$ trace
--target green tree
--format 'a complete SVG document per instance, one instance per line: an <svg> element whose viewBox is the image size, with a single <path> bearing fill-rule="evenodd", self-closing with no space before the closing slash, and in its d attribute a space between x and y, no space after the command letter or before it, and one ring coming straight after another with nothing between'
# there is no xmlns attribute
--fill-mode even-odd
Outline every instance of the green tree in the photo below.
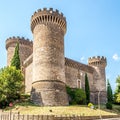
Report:
<svg viewBox="0 0 120 120"><path fill-rule="evenodd" d="M75 100L77 104L85 104L86 102L86 98L85 91L81 89L77 89L79 88L75 89L75 96L74 100Z"/></svg>
<svg viewBox="0 0 120 120"><path fill-rule="evenodd" d="M76 88L77 89L73 89L67 86L66 89L67 89L67 93L69 97L69 103L72 104L85 104L86 99L86 95L84 90Z"/></svg>
<svg viewBox="0 0 120 120"><path fill-rule="evenodd" d="M21 71L16 69L16 67L10 66L11 67L7 67L0 69L0 105L3 103L8 103L15 100L20 94L21 90L23 86L22 84L23 78L23 74L22 76Z"/></svg>
<svg viewBox="0 0 120 120"><path fill-rule="evenodd" d="M87 73L85 75L85 87L86 99L86 100L87 105L90 101L90 91L88 78Z"/></svg>
<svg viewBox="0 0 120 120"><path fill-rule="evenodd" d="M118 75L118 77L116 79L116 85L117 83L115 92L114 97L114 102L118 104L120 104L120 75Z"/></svg>
<svg viewBox="0 0 120 120"><path fill-rule="evenodd" d="M108 79L107 81L107 99L106 108L108 109L112 109L113 96L112 91L111 85L110 84Z"/></svg>
<svg viewBox="0 0 120 120"><path fill-rule="evenodd" d="M107 102L108 102L112 103L113 101L113 95L111 86L109 82L109 80L107 80Z"/></svg>
<svg viewBox="0 0 120 120"><path fill-rule="evenodd" d="M15 69L20 69L20 63L19 50L19 43L17 43L15 49L14 55L11 61L11 66L15 66L17 68Z"/></svg>
<svg viewBox="0 0 120 120"><path fill-rule="evenodd" d="M116 95L116 102L120 104L120 93L119 93L117 94Z"/></svg>
<svg viewBox="0 0 120 120"><path fill-rule="evenodd" d="M120 93L120 75L118 75L117 79L116 77L116 82L117 84L115 93Z"/></svg>

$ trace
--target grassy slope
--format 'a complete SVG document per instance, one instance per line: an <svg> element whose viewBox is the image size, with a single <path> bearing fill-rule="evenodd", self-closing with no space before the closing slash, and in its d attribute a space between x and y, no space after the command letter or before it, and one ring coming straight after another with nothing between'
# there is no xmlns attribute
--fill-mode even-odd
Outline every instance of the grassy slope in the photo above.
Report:
<svg viewBox="0 0 120 120"><path fill-rule="evenodd" d="M32 114L36 115L34 114L49 115L77 115L92 116L97 116L101 114L102 115L116 115L117 113L117 111L116 113L114 109L114 111L108 110L105 109L104 106L101 106L101 110L96 109L96 110L89 108L86 106L67 106L51 107L41 107L30 105L24 104L24 105L22 104L20 105L18 105L13 108L12 109L13 112L18 112L18 111L22 114ZM52 109L52 113L51 111Z"/></svg>

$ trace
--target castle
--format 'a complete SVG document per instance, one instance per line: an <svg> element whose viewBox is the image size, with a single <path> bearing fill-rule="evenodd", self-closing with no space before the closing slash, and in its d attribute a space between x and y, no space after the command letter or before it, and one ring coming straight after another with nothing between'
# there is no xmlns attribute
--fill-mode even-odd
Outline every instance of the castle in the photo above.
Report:
<svg viewBox="0 0 120 120"><path fill-rule="evenodd" d="M48 9L44 8L43 10L40 9L32 15L31 20L31 30L33 34L33 42L23 37L22 38L18 37L11 37L6 40L7 60L7 65L10 65L10 62L13 56L15 48L17 42L19 42L19 51L21 63L22 68L21 68L24 74L25 78L24 85L25 83L25 93L31 93L31 99L32 99L34 103L41 105L47 106L68 105L68 97L66 91L66 85L70 86L72 88L80 88L84 89L85 83L85 74L86 72L88 77L90 88L90 98L91 102L96 103L97 103L98 99L98 92L101 91L100 98L101 103L105 103L106 101L106 81L105 68L107 63L106 58L102 56L103 57L97 56L99 57L92 57L88 59L88 65L83 64L79 62L77 62L64 56L64 36L66 32L67 23L65 18L61 12L60 14L58 10L53 10L51 7L48 11Z"/></svg>

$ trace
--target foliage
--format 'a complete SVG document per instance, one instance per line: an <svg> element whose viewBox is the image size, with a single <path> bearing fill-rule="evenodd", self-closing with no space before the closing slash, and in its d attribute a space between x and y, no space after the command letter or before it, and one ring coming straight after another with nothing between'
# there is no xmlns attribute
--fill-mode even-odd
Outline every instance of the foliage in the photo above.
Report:
<svg viewBox="0 0 120 120"><path fill-rule="evenodd" d="M30 96L30 94L21 94L20 97L26 99L28 99Z"/></svg>
<svg viewBox="0 0 120 120"><path fill-rule="evenodd" d="M20 63L19 50L19 43L17 43L15 49L14 55L11 61L11 66L15 66L17 68L15 69L20 69Z"/></svg>
<svg viewBox="0 0 120 120"><path fill-rule="evenodd" d="M116 77L116 82L117 84L115 93L120 93L120 75L118 75L117 79Z"/></svg>
<svg viewBox="0 0 120 120"><path fill-rule="evenodd" d="M119 92L116 96L116 102L119 103L120 103L120 94Z"/></svg>
<svg viewBox="0 0 120 120"><path fill-rule="evenodd" d="M87 105L90 101L90 91L88 78L87 73L85 75L85 88L86 100Z"/></svg>
<svg viewBox="0 0 120 120"><path fill-rule="evenodd" d="M108 102L112 103L113 101L113 95L111 86L109 82L109 80L107 80L107 102Z"/></svg>
<svg viewBox="0 0 120 120"><path fill-rule="evenodd" d="M81 89L76 88L78 89L71 89L71 88L67 86L66 89L67 87L67 91L69 98L70 105L71 104L85 104L86 98L85 92Z"/></svg>
<svg viewBox="0 0 120 120"><path fill-rule="evenodd" d="M88 107L90 107L95 106L91 103L88 103Z"/></svg>
<svg viewBox="0 0 120 120"><path fill-rule="evenodd" d="M120 104L120 93L115 93L114 96L114 103L116 104Z"/></svg>
<svg viewBox="0 0 120 120"><path fill-rule="evenodd" d="M118 75L118 77L116 79L116 83L119 83L120 85L120 75Z"/></svg>
<svg viewBox="0 0 120 120"><path fill-rule="evenodd" d="M116 104L120 104L120 75L118 75L117 79L116 77L116 82L117 84L114 96L114 101Z"/></svg>
<svg viewBox="0 0 120 120"><path fill-rule="evenodd" d="M71 103L74 98L74 90L72 89L68 86L66 86L67 93L69 98L69 102Z"/></svg>
<svg viewBox="0 0 120 120"><path fill-rule="evenodd" d="M106 108L111 110L112 108L112 103L111 102L107 102L106 104Z"/></svg>
<svg viewBox="0 0 120 120"><path fill-rule="evenodd" d="M0 69L0 107L7 106L8 104L16 99L19 99L20 93L21 90L23 86L22 84L23 78L23 74L22 76L21 71L16 69L16 67L10 66L11 67L7 67Z"/></svg>
<svg viewBox="0 0 120 120"><path fill-rule="evenodd" d="M21 101L25 102L23 101L27 102L25 101L30 101L30 94L21 94L20 97Z"/></svg>
<svg viewBox="0 0 120 120"><path fill-rule="evenodd" d="M113 96L112 91L111 85L110 84L108 79L107 81L107 99L106 108L108 109L112 109Z"/></svg>

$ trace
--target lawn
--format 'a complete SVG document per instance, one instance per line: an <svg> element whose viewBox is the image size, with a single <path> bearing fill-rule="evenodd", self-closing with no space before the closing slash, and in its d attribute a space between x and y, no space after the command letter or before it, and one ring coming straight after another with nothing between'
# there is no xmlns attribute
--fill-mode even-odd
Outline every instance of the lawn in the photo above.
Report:
<svg viewBox="0 0 120 120"><path fill-rule="evenodd" d="M41 107L29 104L19 104L15 105L12 109L13 112L20 112L20 114L30 114L39 115L37 114L42 115L75 115L90 116L99 116L100 114L103 115L117 115L118 111L116 109L110 110L105 109L105 106L102 105L101 108L101 110L97 109L92 109L84 105L83 107L83 105L71 106L65 106L49 107ZM115 109L115 107L118 108L120 107L114 106Z"/></svg>

